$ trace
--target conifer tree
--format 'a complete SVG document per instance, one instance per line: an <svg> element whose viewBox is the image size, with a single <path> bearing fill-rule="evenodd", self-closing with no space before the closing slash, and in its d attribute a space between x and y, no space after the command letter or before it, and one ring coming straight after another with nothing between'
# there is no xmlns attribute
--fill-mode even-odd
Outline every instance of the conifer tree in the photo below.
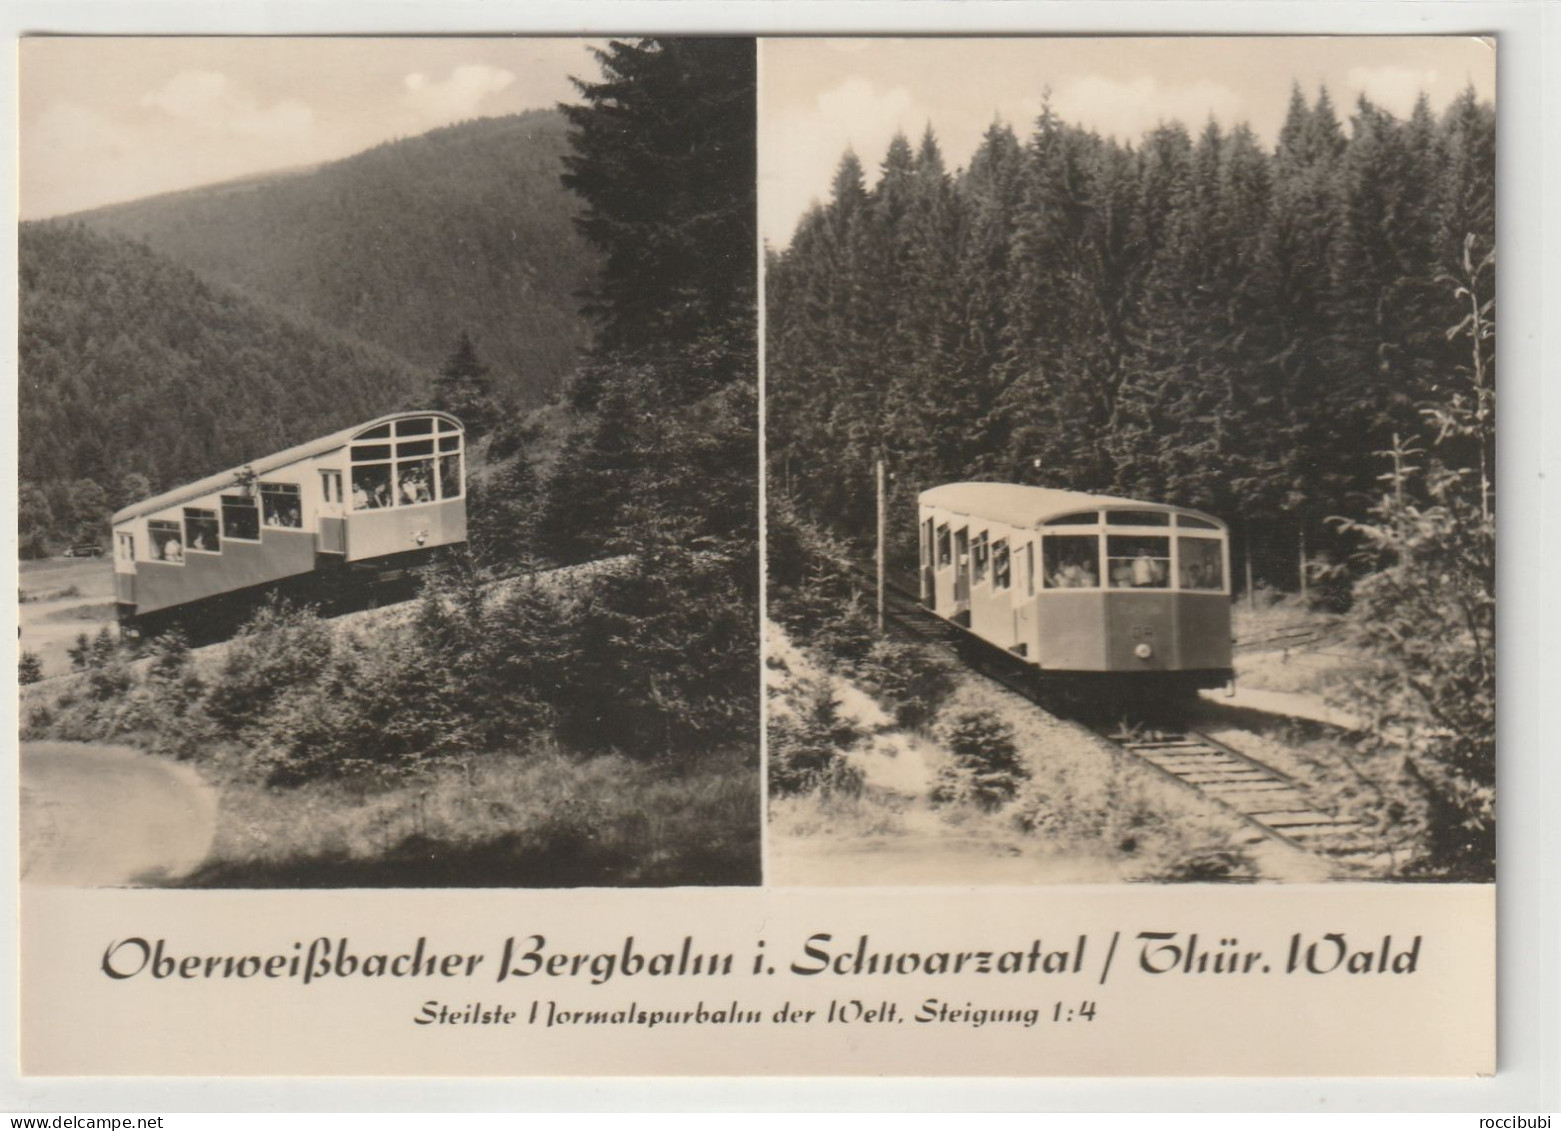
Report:
<svg viewBox="0 0 1561 1131"><path fill-rule="evenodd" d="M464 424L469 439L474 441L486 435L503 416L503 410L492 393L488 367L481 362L468 332L463 331L434 384L433 408L455 415Z"/></svg>
<svg viewBox="0 0 1561 1131"><path fill-rule="evenodd" d="M578 227L606 256L588 308L598 324L596 352L672 358L682 364L666 373L666 395L684 403L749 370L753 351L754 105L755 45L751 39L664 37L611 43L595 53L603 75L598 81L574 80L584 103L560 107L572 127L564 183L587 204Z"/></svg>

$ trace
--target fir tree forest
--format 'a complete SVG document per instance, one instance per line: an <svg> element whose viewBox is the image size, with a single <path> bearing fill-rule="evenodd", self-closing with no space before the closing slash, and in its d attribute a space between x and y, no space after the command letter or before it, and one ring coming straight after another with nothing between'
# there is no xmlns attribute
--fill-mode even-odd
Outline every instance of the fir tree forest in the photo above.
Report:
<svg viewBox="0 0 1561 1131"><path fill-rule="evenodd" d="M1330 519L1363 514L1378 495L1395 433L1405 442L1427 435L1426 406L1475 398L1468 341L1447 331L1465 317L1465 242L1476 266L1493 250L1494 113L1467 93L1437 121L1423 99L1406 121L1362 100L1345 125L1324 90L1310 103L1297 88L1276 147L1268 153L1246 127L1163 125L1133 145L1105 140L1043 112L1027 137L994 123L966 170L947 170L931 127L917 143L896 137L870 191L858 154L843 155L827 202L809 213L768 264L768 414L773 482L847 537L872 529L872 461L881 453L890 462L897 515L927 486L968 478L1042 484L1199 506L1225 518L1251 547L1257 579L1288 590L1298 587L1298 552L1343 560L1356 545ZM1492 452L1460 443L1441 449L1453 464L1490 467ZM891 522L902 562L913 548L914 520ZM1489 271L1476 284L1489 297Z"/></svg>

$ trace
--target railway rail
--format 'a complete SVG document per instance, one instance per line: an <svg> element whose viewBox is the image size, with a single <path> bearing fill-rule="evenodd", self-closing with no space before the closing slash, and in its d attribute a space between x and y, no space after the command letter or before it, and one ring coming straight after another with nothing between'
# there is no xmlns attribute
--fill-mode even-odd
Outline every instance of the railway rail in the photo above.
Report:
<svg viewBox="0 0 1561 1131"><path fill-rule="evenodd" d="M1100 724L1066 710L1066 703L1061 710L1100 738L1166 777L1206 797L1241 819L1260 835L1304 851L1342 853L1353 851L1360 822L1332 815L1311 799L1305 786L1285 773L1201 732L1175 722ZM926 611L903 575L891 570L885 574L885 623L919 640L951 650L970 668L1016 692L1043 709L1053 709L1057 704L1044 701L1039 681L1032 669L1006 665L1001 653L964 630ZM873 569L852 565L853 572L875 584Z"/></svg>

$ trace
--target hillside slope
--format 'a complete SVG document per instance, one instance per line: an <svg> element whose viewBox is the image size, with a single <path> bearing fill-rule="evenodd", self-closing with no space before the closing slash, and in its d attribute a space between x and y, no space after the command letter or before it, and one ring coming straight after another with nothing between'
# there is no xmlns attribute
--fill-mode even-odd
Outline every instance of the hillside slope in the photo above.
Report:
<svg viewBox="0 0 1561 1131"><path fill-rule="evenodd" d="M56 526L66 521L68 484L90 478L115 497L126 474L143 474L152 488L165 488L388 411L427 388L428 377L392 355L308 319L210 282L141 245L65 222L23 223L19 236L19 474L49 495Z"/></svg>
<svg viewBox="0 0 1561 1131"><path fill-rule="evenodd" d="M555 111L533 111L521 115L475 120L395 142L311 170L293 171L102 208L72 216L96 229L130 236L210 278L229 282L394 351L413 364L433 371L447 357L462 330L469 331L499 390L530 408L549 399L589 338L576 296L596 269L597 255L574 230L577 200L560 185L561 157L569 150L565 122Z"/></svg>

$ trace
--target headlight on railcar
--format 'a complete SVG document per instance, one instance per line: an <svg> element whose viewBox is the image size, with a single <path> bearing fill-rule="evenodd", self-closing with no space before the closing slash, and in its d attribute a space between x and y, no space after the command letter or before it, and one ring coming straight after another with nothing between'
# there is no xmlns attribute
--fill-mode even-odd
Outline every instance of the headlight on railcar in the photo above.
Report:
<svg viewBox="0 0 1561 1131"><path fill-rule="evenodd" d="M1147 660L1151 658L1153 654L1153 648L1148 642L1138 643L1134 649L1135 656L1141 660Z"/></svg>

